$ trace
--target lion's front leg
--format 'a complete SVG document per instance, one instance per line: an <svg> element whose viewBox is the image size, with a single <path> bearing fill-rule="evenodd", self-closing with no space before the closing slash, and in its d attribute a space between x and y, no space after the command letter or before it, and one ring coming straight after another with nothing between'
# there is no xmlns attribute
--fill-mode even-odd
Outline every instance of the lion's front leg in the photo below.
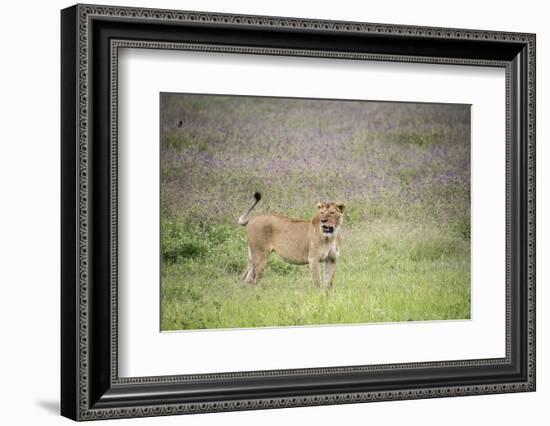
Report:
<svg viewBox="0 0 550 426"><path fill-rule="evenodd" d="M310 258L308 261L310 269L312 275L312 279L313 283L316 287L320 287L321 285L320 263L317 259Z"/></svg>
<svg viewBox="0 0 550 426"><path fill-rule="evenodd" d="M332 288L334 275L335 274L336 266L336 260L334 259L329 258L326 260L325 267L325 280L327 284L328 288Z"/></svg>

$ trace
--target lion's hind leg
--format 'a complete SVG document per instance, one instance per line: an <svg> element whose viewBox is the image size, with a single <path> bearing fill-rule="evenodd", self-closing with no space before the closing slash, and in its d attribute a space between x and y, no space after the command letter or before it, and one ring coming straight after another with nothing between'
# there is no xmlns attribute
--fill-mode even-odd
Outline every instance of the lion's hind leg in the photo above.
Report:
<svg viewBox="0 0 550 426"><path fill-rule="evenodd" d="M246 284L252 283L254 279L254 268L253 264L249 263L247 266L247 268L245 271L242 276L242 281Z"/></svg>
<svg viewBox="0 0 550 426"><path fill-rule="evenodd" d="M267 265L267 261L268 259L269 253L264 254L266 255L259 256L259 257L255 259L253 267L254 273L254 277L253 281L254 285L257 285Z"/></svg>
<svg viewBox="0 0 550 426"><path fill-rule="evenodd" d="M253 280L254 286L258 284L267 265L267 263L270 253L270 251L264 248L260 249L257 249L251 252L251 258L253 274Z"/></svg>
<svg viewBox="0 0 550 426"><path fill-rule="evenodd" d="M248 262L247 267L241 278L244 283L247 284L252 283L254 279L254 264L253 264L251 251L249 246L248 251Z"/></svg>

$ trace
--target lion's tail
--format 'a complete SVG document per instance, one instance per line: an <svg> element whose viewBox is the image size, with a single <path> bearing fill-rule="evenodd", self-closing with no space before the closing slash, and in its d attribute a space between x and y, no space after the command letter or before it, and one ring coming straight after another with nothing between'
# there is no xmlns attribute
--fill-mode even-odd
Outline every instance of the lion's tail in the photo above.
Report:
<svg viewBox="0 0 550 426"><path fill-rule="evenodd" d="M242 225L243 226L247 224L249 220L249 215L261 199L261 195L259 192L255 192L254 195L255 201L254 203L246 213L240 216L237 222L238 225Z"/></svg>

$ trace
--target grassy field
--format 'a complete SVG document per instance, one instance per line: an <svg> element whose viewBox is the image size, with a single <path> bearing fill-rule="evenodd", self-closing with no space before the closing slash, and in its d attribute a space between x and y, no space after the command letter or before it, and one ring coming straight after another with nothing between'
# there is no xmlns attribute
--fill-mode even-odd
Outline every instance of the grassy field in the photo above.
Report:
<svg viewBox="0 0 550 426"><path fill-rule="evenodd" d="M161 94L162 236L161 329L173 330L461 319L470 318L470 187L469 110L468 106L365 102L337 102L239 97ZM237 218L250 206L255 190L264 194L256 213L275 213L298 218L313 218L317 201L344 201L346 205L343 228L343 245L332 290L313 288L307 267L289 265L273 254L259 287L243 286L240 278L248 260L244 227L234 225Z"/></svg>

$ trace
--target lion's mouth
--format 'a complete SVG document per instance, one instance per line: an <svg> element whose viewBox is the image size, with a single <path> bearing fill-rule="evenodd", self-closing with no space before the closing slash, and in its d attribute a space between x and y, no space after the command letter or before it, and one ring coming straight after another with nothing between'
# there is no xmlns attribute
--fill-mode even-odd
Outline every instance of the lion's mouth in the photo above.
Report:
<svg viewBox="0 0 550 426"><path fill-rule="evenodd" d="M333 234L334 230L334 227L329 225L322 225L321 227L324 234Z"/></svg>

